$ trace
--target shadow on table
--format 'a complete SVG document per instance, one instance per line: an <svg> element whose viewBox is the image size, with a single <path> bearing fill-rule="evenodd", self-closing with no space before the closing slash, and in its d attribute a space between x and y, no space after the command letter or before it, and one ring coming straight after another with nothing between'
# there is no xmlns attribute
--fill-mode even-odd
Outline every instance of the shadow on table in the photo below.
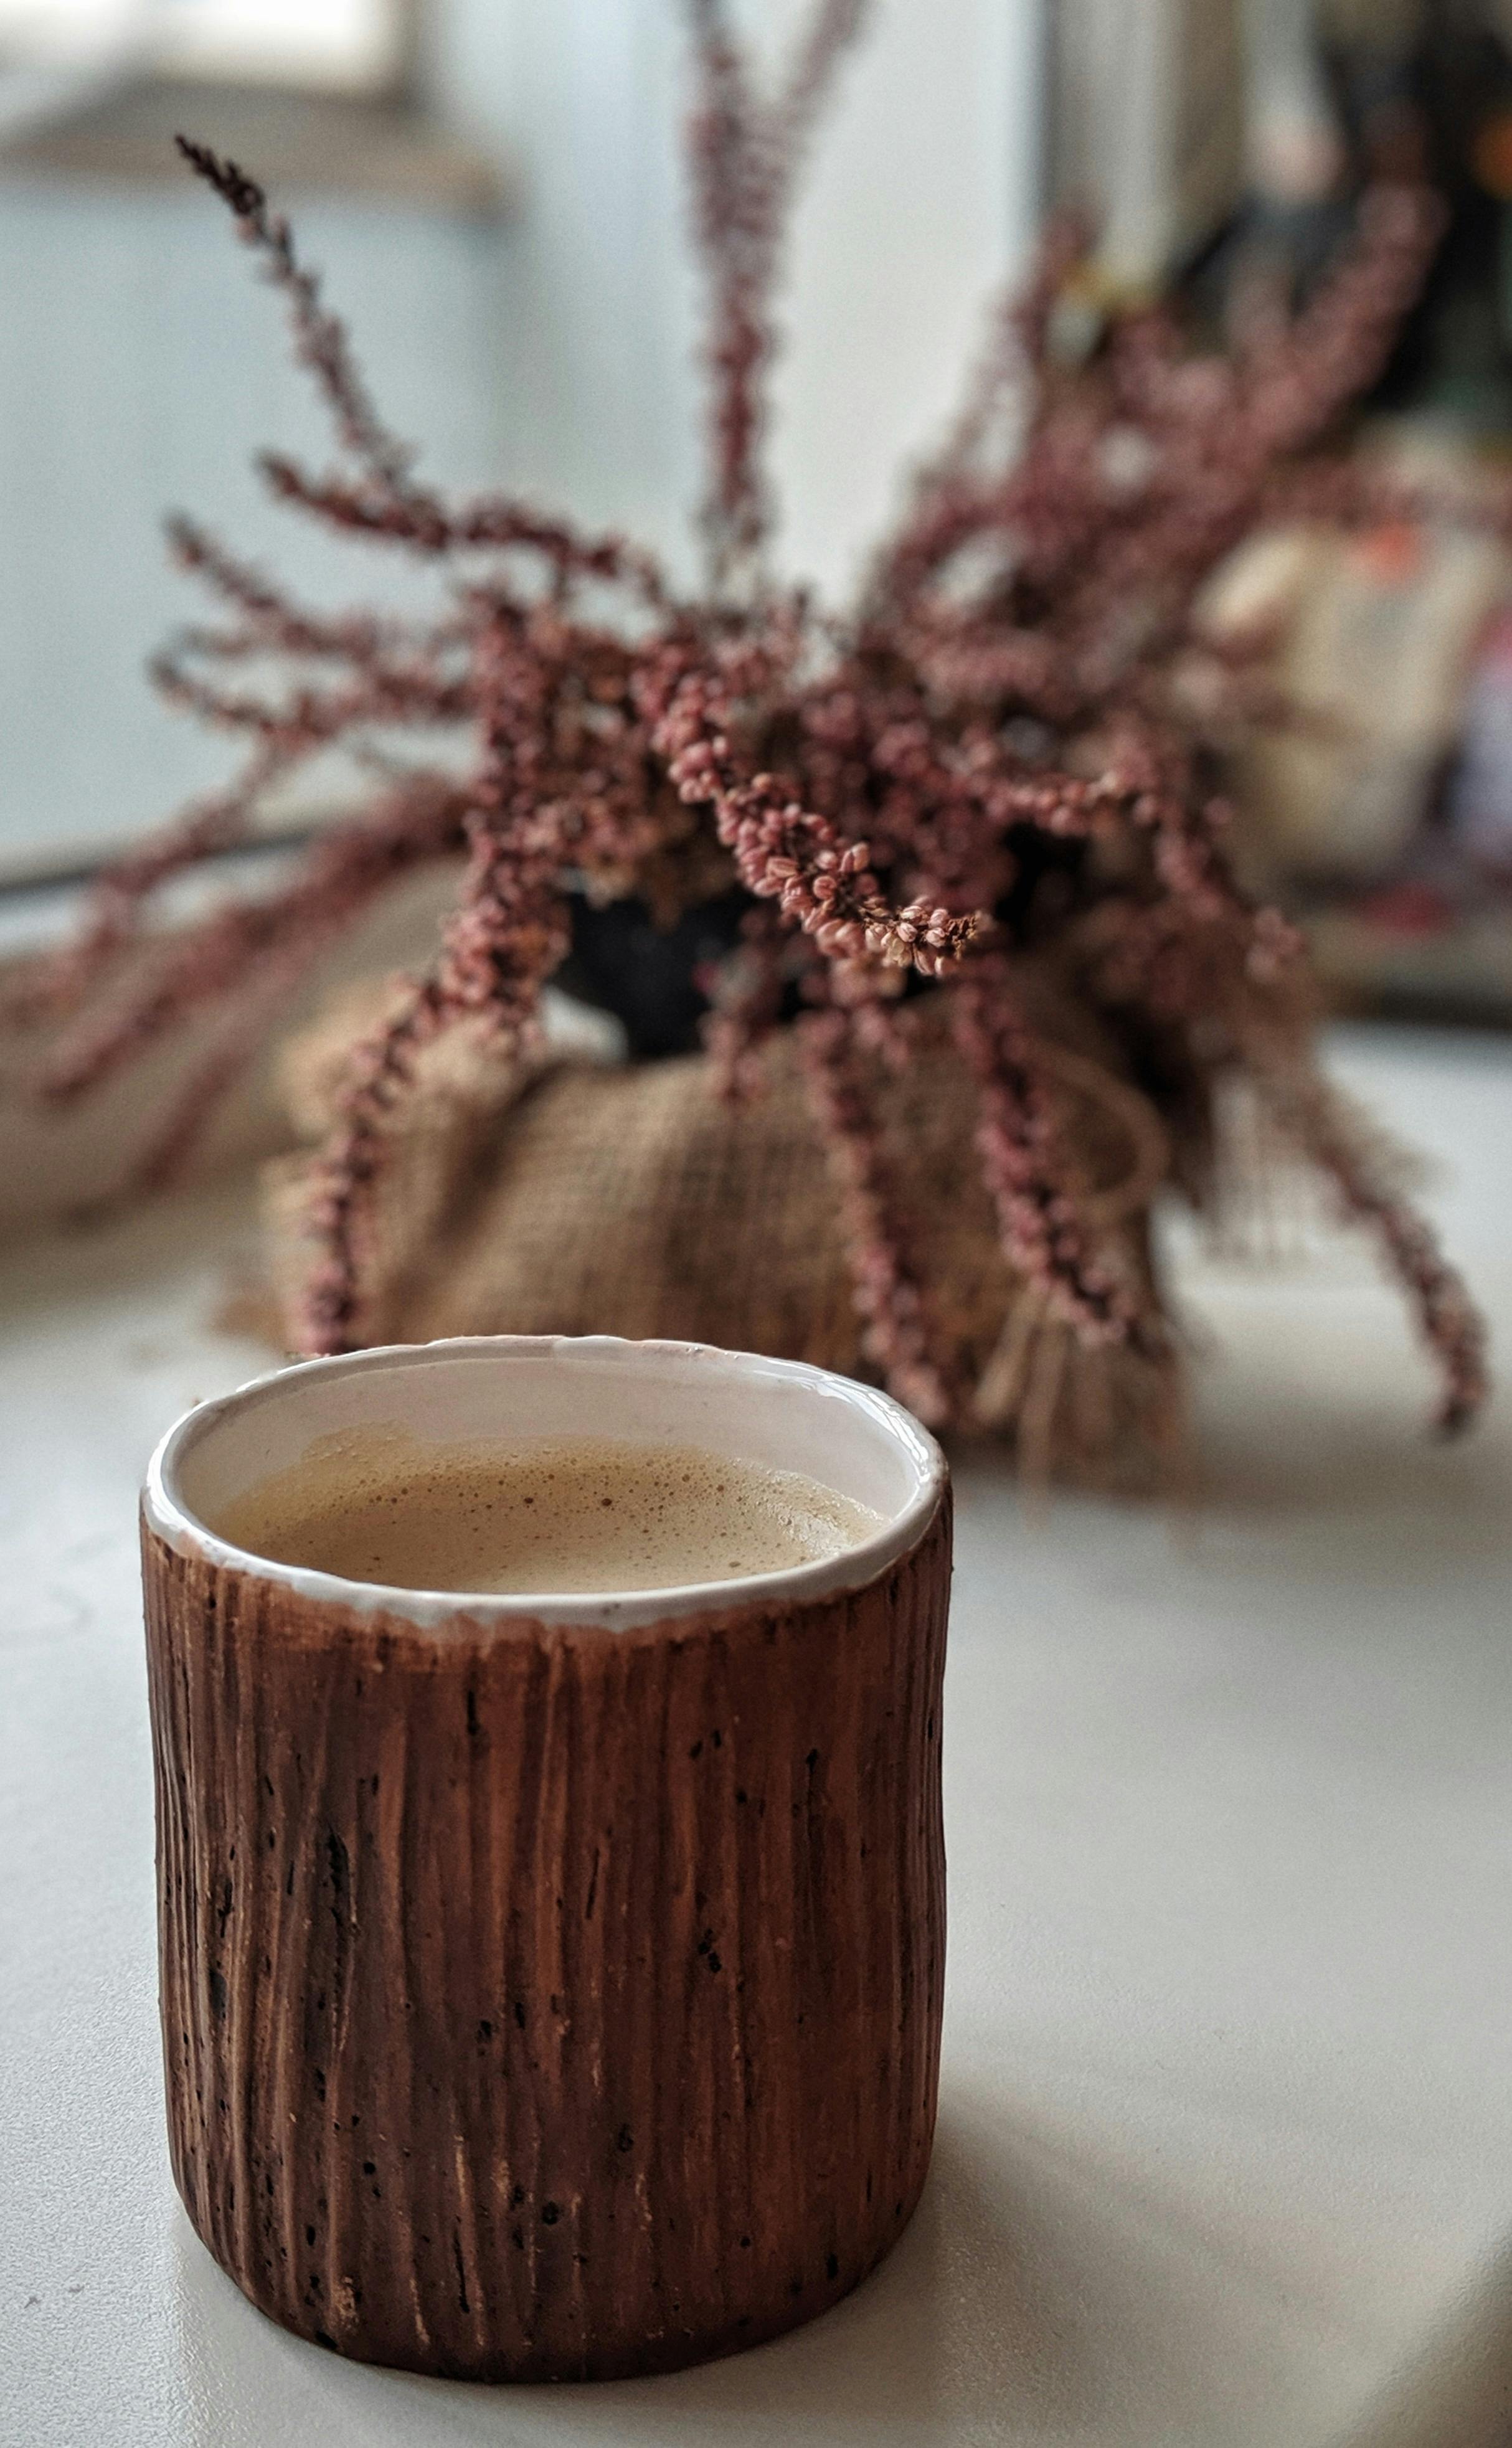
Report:
<svg viewBox="0 0 1512 2448"><path fill-rule="evenodd" d="M1415 1421L1364 1400L1346 1384L1318 1384L1284 1391L1256 1381L1244 1406L1198 1417L1194 1477L1184 1528L1199 1549L1221 1539L1226 1560L1238 1561L1247 1531L1283 1535L1299 1559L1351 1579L1421 1576L1447 1552L1463 1568L1512 1560L1512 1514L1504 1502L1509 1444L1504 1406L1497 1406L1463 1439L1444 1442ZM1253 1557L1257 1570L1273 1569L1270 1543L1256 1543Z"/></svg>
<svg viewBox="0 0 1512 2448"><path fill-rule="evenodd" d="M333 2448L862 2448L1030 2447L1079 2438L1116 2438L1126 2448L1262 2437L1273 2414L1276 2440L1308 2438L1312 2343L1293 2337L1248 2252L1192 2214L1176 2190L1103 2138L1012 2117L968 2088L955 2090L943 2112L930 2180L911 2226L887 2262L851 2298L807 2328L729 2361L653 2380L584 2386L492 2389L426 2381L345 2362L286 2336L245 2306L182 2225L180 2350L194 2448L275 2448L316 2439Z"/></svg>
<svg viewBox="0 0 1512 2448"><path fill-rule="evenodd" d="M647 2381L518 2389L449 2384L342 2362L282 2333L245 2305L180 2218L179 2338L197 2448L239 2448L239 2406L249 2442L320 2439L324 2448L411 2448L415 2441L563 2448L588 2439L646 2448L699 2448L716 2437L724 2448L873 2439L997 2438L1007 2408L1049 2438L1077 2427L1077 2380L1067 2362L1068 2337L1042 2320L1024 2267L1024 2247L1000 2171L984 2166L981 2148L942 2118L929 2182L913 2221L885 2264L844 2303L808 2327L734 2359Z"/></svg>
<svg viewBox="0 0 1512 2448"><path fill-rule="evenodd" d="M1512 2247L1500 2253L1479 2285L1469 2291L1436 2336L1381 2395L1361 2421L1340 2436L1332 2448L1505 2448L1512 2436Z"/></svg>

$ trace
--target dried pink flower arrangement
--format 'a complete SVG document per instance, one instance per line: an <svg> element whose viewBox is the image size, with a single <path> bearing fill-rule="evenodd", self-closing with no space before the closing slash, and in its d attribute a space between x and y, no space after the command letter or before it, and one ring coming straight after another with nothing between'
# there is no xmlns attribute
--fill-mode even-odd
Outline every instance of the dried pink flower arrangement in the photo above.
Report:
<svg viewBox="0 0 1512 2448"><path fill-rule="evenodd" d="M1273 717L1253 641L1205 638L1194 609L1205 580L1235 544L1297 500L1350 516L1349 477L1303 457L1382 366L1433 245L1439 208L1425 191L1379 185L1363 196L1354 240L1291 323L1259 330L1228 357L1194 356L1165 312L1106 312L1097 342L1072 362L1054 341L1080 239L1057 228L1026 290L1001 310L965 410L842 619L772 578L762 447L783 224L806 141L863 13L861 0L821 0L780 88L763 98L718 0L690 0L698 100L689 136L697 240L708 284L712 466L704 509L707 591L685 601L648 554L497 495L453 503L426 485L371 406L340 326L259 187L233 163L180 140L288 304L297 355L330 408L341 460L318 475L277 453L260 463L273 493L321 521L442 565L453 575L448 613L431 625L307 610L184 519L171 528L177 555L223 602L224 623L185 633L155 667L166 696L248 743L236 781L111 868L49 988L76 1012L50 1055L48 1094L75 1097L201 1004L225 1003L222 1035L161 1136L156 1161L166 1166L330 942L400 872L467 848L467 880L432 966L355 1058L318 1177L322 1260L309 1286L302 1339L316 1352L364 1340L364 1245L392 1113L428 1040L465 1023L502 1046L523 1045L569 941L572 901L645 893L664 911L739 884L750 903L737 944L709 985L707 1040L737 1095L772 1030L797 1030L818 1125L835 1162L869 1350L892 1388L932 1421L969 1420L972 1394L931 1329L930 1285L915 1278L890 1215L871 1086L879 1065L909 1061L909 1019L922 997L943 998L958 1060L975 1088L979 1157L1009 1263L1083 1339L1148 1341L1163 1331L1097 1243L1052 1121L1044 1061L1018 985L1024 961L1048 958L1120 1045L1127 1072L1170 1121L1181 1187L1202 1196L1218 1084L1244 1080L1378 1239L1438 1360L1443 1426L1467 1422L1484 1391L1482 1328L1463 1288L1311 1061L1312 995L1292 929L1240 890L1223 847L1222 754L1243 720ZM262 794L332 741L465 723L476 745L466 771L435 761L384 775L363 813L324 832L281 890L222 910L179 940L144 987L103 1014L85 992L138 928L150 895L169 878L244 837ZM238 688L234 674L275 657L290 673L282 696Z"/></svg>

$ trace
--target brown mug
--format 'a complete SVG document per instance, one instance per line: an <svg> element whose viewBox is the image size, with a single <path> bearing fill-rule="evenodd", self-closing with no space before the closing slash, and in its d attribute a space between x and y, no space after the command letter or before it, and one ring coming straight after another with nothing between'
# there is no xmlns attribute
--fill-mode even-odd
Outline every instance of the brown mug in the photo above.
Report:
<svg viewBox="0 0 1512 2448"><path fill-rule="evenodd" d="M858 2283L902 2232L925 2181L935 2120L945 1944L940 1708L951 1550L948 1477L934 1441L885 1395L810 1367L682 1344L498 1337L378 1349L293 1367L188 1414L159 1446L144 1492L144 1563L157 1806L162 2018L173 2174L200 2237L254 2305L301 2336L366 2361L469 2380L605 2377L667 2369L737 2349L814 2317ZM754 1578L585 1597L436 1595L348 1580L238 1551L207 1527L236 1498L335 1431L399 1424L419 1440L600 1437L690 1444L819 1479L880 1513L882 1530L836 1558Z"/></svg>

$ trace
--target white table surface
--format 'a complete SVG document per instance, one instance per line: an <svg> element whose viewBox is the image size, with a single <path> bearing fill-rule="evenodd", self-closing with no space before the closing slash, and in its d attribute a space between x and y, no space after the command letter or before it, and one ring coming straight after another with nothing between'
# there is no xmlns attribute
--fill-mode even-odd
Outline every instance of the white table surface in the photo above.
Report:
<svg viewBox="0 0 1512 2448"><path fill-rule="evenodd" d="M874 2279L812 2328L721 2364L652 2381L541 2390L460 2388L354 2366L282 2334L246 2305L196 2242L174 2197L163 2146L154 1988L151 1784L135 1559L134 1482L166 1419L266 1363L208 1326L246 1194L222 1191L11 1253L0 1267L0 2439L18 2448L418 2448L961 2443L961 2448L1486 2448L1512 2436L1512 1444L1506 1406L1457 1448L1424 1440L1427 1377L1361 1248L1339 1243L1264 1274L1186 1253L1179 1272L1192 1315L1215 1338L1197 1373L1204 1491L1164 1511L1063 1498L1030 1512L990 1468L965 1467L946 1722L951 1946L940 2127L930 2183L913 2226ZM1429 1199L1512 1349L1512 1046L1455 1038L1340 1034L1339 1070L1436 1161Z"/></svg>

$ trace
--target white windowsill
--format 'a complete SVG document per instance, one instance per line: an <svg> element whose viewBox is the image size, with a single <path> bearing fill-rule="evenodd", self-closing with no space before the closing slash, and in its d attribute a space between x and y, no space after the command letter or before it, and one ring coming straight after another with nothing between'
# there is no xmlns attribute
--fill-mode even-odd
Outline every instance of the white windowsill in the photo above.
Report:
<svg viewBox="0 0 1512 2448"><path fill-rule="evenodd" d="M498 218L512 204L512 181L502 168L409 97L373 98L247 86L221 86L146 77L122 83L0 146L0 179L182 184L185 174L172 139L185 129L235 159L254 165L262 183L281 196L326 191L473 218Z"/></svg>

